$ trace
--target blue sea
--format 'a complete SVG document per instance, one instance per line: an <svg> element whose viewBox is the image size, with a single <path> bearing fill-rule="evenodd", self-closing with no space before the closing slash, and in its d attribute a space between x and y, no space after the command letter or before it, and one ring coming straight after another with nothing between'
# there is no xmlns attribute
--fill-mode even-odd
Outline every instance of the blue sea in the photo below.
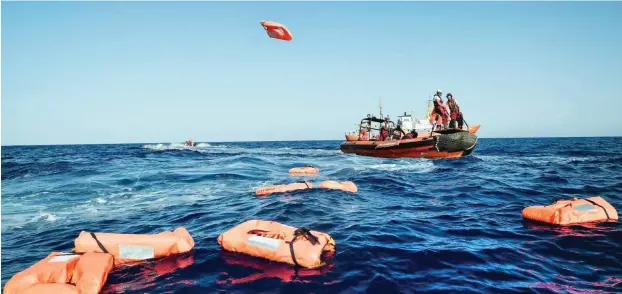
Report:
<svg viewBox="0 0 622 294"><path fill-rule="evenodd" d="M197 243L195 249L188 254L117 268L108 277L103 293L276 293L413 293L417 292L458 293L622 293L622 226L620 222L556 227L522 221L521 210L526 206L547 205L561 198L601 195L622 213L622 138L538 138L534 139L481 139L472 156L455 159L384 159L342 154L339 150L339 141L202 143L194 149L175 143L157 144L37 146L2 146L2 244L2 288L10 277L48 255L50 251L70 251L80 231L131 233L156 233L182 226L188 229ZM336 240L337 250L332 262L318 270L294 270L291 266L222 251L216 241L219 234L248 219L272 220L297 227L303 226L330 234ZM288 174L288 169L309 164L320 167L319 175L305 178L317 185L325 179L356 182L359 193L315 189L260 197L254 195L255 188L301 180Z"/></svg>

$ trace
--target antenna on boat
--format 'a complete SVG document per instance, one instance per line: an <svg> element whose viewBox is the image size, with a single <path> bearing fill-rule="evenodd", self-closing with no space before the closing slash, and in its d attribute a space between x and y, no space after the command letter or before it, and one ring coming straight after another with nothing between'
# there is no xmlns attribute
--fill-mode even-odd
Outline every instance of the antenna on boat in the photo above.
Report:
<svg viewBox="0 0 622 294"><path fill-rule="evenodd" d="M379 104L380 114L380 118L383 118L382 107L381 101L381 97L379 97Z"/></svg>
<svg viewBox="0 0 622 294"><path fill-rule="evenodd" d="M433 109L432 104L432 97L431 99L429 95L428 97L427 103L428 101L428 103L426 111L426 118L428 118L429 119L431 115Z"/></svg>

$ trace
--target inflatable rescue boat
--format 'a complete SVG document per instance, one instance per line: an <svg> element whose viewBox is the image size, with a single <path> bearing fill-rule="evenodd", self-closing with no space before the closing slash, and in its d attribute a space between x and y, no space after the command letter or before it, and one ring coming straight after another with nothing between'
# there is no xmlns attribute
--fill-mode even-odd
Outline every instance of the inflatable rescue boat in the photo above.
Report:
<svg viewBox="0 0 622 294"><path fill-rule="evenodd" d="M399 158L403 157L422 158L455 158L470 155L477 145L478 139L475 133L479 128L479 124L465 129L447 129L418 134L416 138L412 138L389 140L379 140L382 138L361 138L357 141L348 141L341 143L340 150L344 153L350 153L365 156L388 158ZM385 119L379 119L374 117L370 117L362 120L360 125L369 133L373 130L381 132L385 129L389 137L394 135L394 132L399 132L392 121Z"/></svg>
<svg viewBox="0 0 622 294"><path fill-rule="evenodd" d="M340 150L344 153L350 153L365 156L388 158L399 158L403 157L420 158L455 158L470 155L476 147L478 139L475 135L463 130L445 130L443 131L434 131L431 136L417 137L419 138L385 141L357 141L343 142L340 146Z"/></svg>

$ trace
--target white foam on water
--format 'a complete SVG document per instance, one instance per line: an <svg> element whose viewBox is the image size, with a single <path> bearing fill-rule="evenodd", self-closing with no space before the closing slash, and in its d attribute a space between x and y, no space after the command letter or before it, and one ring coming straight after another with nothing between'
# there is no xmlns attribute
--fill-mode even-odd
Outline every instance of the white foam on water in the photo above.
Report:
<svg viewBox="0 0 622 294"><path fill-rule="evenodd" d="M35 193L31 196L34 197L36 197L44 195L51 193L47 191L43 191L41 192Z"/></svg>
<svg viewBox="0 0 622 294"><path fill-rule="evenodd" d="M163 150L169 147L167 146L169 145L161 144L157 144L155 145L144 145L143 148L155 150Z"/></svg>
<svg viewBox="0 0 622 294"><path fill-rule="evenodd" d="M294 201L301 200L302 198L302 196L298 195L296 196L292 195L289 195L285 196L280 196L278 201L288 203Z"/></svg>
<svg viewBox="0 0 622 294"><path fill-rule="evenodd" d="M593 160L593 157L576 157L556 156L542 156L538 157L522 157L525 159L530 160L535 163L542 164L550 163L561 164L566 164L571 162L580 161L586 161Z"/></svg>
<svg viewBox="0 0 622 294"><path fill-rule="evenodd" d="M353 213L356 213L360 211L360 209L359 205L349 205L342 211L347 214Z"/></svg>
<svg viewBox="0 0 622 294"><path fill-rule="evenodd" d="M373 170L390 171L413 171L428 172L433 171L435 167L432 161L428 160L423 161L418 161L414 162L406 161L401 161L397 163L390 163L367 165L355 165L353 168L357 171Z"/></svg>
<svg viewBox="0 0 622 294"><path fill-rule="evenodd" d="M213 147L208 143L199 143L198 142L196 146L187 146L183 143L160 143L156 144L148 144L143 146L143 148L153 150L160 150L158 151L167 150L195 150L199 148L208 148Z"/></svg>
<svg viewBox="0 0 622 294"><path fill-rule="evenodd" d="M51 213L44 212L40 212L39 215L40 216L36 216L31 220L34 221L45 220L50 222L54 222L58 219L56 215Z"/></svg>
<svg viewBox="0 0 622 294"><path fill-rule="evenodd" d="M476 158L486 161L494 161L492 162L504 160L510 157L505 156L487 155L475 155Z"/></svg>
<svg viewBox="0 0 622 294"><path fill-rule="evenodd" d="M593 158L587 157L581 157L553 156L549 155L541 156L511 156L489 155L476 155L476 157L485 161L488 162L504 164L515 163L547 164L549 163L560 164L565 164L573 162L581 162L586 161L593 160Z"/></svg>

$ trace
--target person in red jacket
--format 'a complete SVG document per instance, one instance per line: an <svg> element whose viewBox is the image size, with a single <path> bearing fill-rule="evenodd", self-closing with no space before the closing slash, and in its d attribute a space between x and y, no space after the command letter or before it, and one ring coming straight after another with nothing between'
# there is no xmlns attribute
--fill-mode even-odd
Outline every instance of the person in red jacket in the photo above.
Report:
<svg viewBox="0 0 622 294"><path fill-rule="evenodd" d="M364 129L363 128L360 132L360 135L359 140L363 141L367 141L369 140L369 136L368 132Z"/></svg>
<svg viewBox="0 0 622 294"><path fill-rule="evenodd" d="M436 129L447 128L450 118L450 113L448 107L444 103L442 99L442 90L438 89L433 99L434 108L430 117L430 123L433 124L436 122Z"/></svg>
<svg viewBox="0 0 622 294"><path fill-rule="evenodd" d="M449 124L449 128L456 128L456 124L458 129L462 129L464 120L463 121L463 116L459 106L457 102L451 93L448 93L446 96L447 100L447 104L449 107L451 115L451 120Z"/></svg>
<svg viewBox="0 0 622 294"><path fill-rule="evenodd" d="M388 140L388 130L383 127L380 129L379 140L380 141L384 141Z"/></svg>

